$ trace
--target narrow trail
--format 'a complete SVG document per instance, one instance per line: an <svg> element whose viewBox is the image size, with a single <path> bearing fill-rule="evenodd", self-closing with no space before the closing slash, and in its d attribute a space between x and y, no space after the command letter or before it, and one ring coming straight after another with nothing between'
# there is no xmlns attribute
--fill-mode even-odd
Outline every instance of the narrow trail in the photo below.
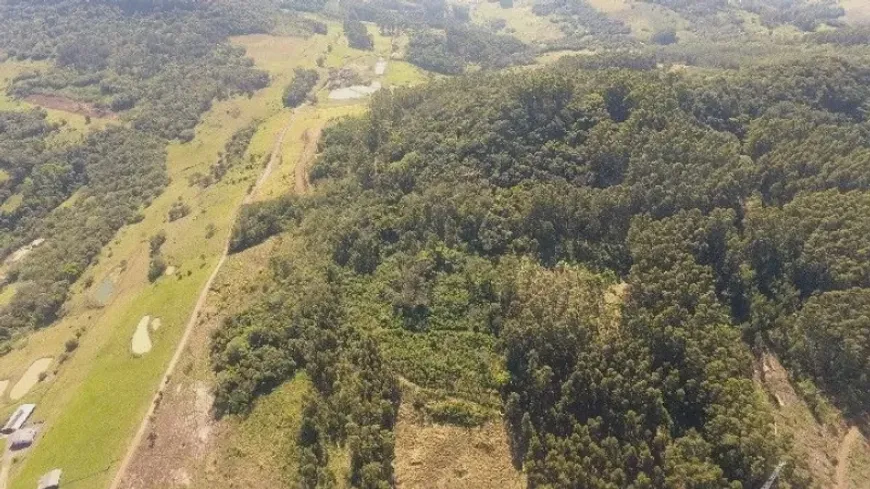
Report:
<svg viewBox="0 0 870 489"><path fill-rule="evenodd" d="M119 489L138 448L142 441L149 426L149 422L158 404L158 399L165 390L187 344L199 317L201 311L206 302L210 290L214 281L228 257L229 251L229 238L220 259L209 278L201 290L194 308L187 323L183 334L169 363L157 390L143 419L121 462L109 489ZM286 123L273 146L270 158L268 163L256 181L254 186L235 210L237 216L241 206L251 202L258 191L271 174L281 158L280 154L284 139L293 121L294 114L291 113L290 118Z"/></svg>
<svg viewBox="0 0 870 489"><path fill-rule="evenodd" d="M860 435L859 429L855 426L852 426L842 440L837 453L837 462L835 480L835 485L834 489L848 489L849 483L848 479L849 463L849 458L853 447Z"/></svg>
<svg viewBox="0 0 870 489"><path fill-rule="evenodd" d="M313 134L307 130L303 135L303 140L304 144L303 151L294 169L295 181L295 190L297 194L301 195L306 193L309 189L308 170L315 156L318 142L322 131L319 127Z"/></svg>

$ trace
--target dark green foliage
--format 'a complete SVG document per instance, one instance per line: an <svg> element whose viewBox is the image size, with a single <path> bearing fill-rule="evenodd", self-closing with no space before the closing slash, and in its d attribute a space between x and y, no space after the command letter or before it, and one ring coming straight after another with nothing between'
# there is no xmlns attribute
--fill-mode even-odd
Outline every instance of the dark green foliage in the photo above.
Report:
<svg viewBox="0 0 870 489"><path fill-rule="evenodd" d="M602 43L610 46L619 45L631 46L634 42L628 37L632 30L620 21L610 17L599 11L584 0L543 0L534 3L533 13L542 16L553 16L559 21L559 26L565 35L566 39L553 43L550 47L554 49L587 47Z"/></svg>
<svg viewBox="0 0 870 489"><path fill-rule="evenodd" d="M283 8L308 12L319 12L323 10L328 0L281 0L280 5Z"/></svg>
<svg viewBox="0 0 870 489"><path fill-rule="evenodd" d="M160 254L156 254L151 257L149 264L148 275L148 279L150 282L154 282L163 275L167 267L165 259Z"/></svg>
<svg viewBox="0 0 870 489"><path fill-rule="evenodd" d="M444 74L461 74L465 68L465 62L451 53L447 50L446 36L431 31L419 31L412 34L408 49L408 58L410 62L426 70Z"/></svg>
<svg viewBox="0 0 870 489"><path fill-rule="evenodd" d="M398 32L404 29L428 27L439 29L445 28L451 16L447 2L443 0L410 0L399 2L392 0L372 0L364 2L353 2L348 6L350 18L376 23L382 31L389 34Z"/></svg>
<svg viewBox="0 0 870 489"><path fill-rule="evenodd" d="M255 32L264 32L269 25L267 9L233 2L187 2L192 7L163 12L163 8L138 8L135 15L121 8L77 0L65 0L56 2L0 4L0 14L4 19L4 28L0 33L0 48L18 58L55 59L58 65L46 71L23 74L15 80L10 90L16 96L47 93L92 103L98 107L125 112L123 117L131 121L135 128L168 138L189 139L201 113L209 109L213 100L239 93L250 93L268 85L268 74L252 68L251 62L243 57L243 51L224 42L227 36ZM135 1L123 5L139 5Z"/></svg>
<svg viewBox="0 0 870 489"><path fill-rule="evenodd" d="M168 213L167 218L169 222L172 222L187 216L190 212L190 207L185 203L179 200L180 201L173 202Z"/></svg>
<svg viewBox="0 0 870 489"><path fill-rule="evenodd" d="M316 86L319 79L319 75L317 71L312 69L306 69L298 68L294 70L294 77L290 84L285 88L282 100L285 107L293 108L297 107L306 101L312 89Z"/></svg>
<svg viewBox="0 0 870 489"><path fill-rule="evenodd" d="M260 243L286 229L289 224L301 214L295 199L288 197L280 199L250 204L243 206L232 232L229 246L230 252L238 252Z"/></svg>
<svg viewBox="0 0 870 489"><path fill-rule="evenodd" d="M868 404L870 393L870 288L853 288L848 290L827 292L811 297L794 316L782 318L780 328L783 332L788 350L788 358L798 371L812 377L827 391L838 397L858 414Z"/></svg>
<svg viewBox="0 0 870 489"><path fill-rule="evenodd" d="M503 67L523 61L527 48L522 42L512 36L492 33L488 30L473 26L456 24L448 27L445 34L422 30L413 33L409 44L408 57L409 61L428 70L448 74L456 74L463 71L466 63L474 63L486 68Z"/></svg>
<svg viewBox="0 0 870 489"><path fill-rule="evenodd" d="M188 178L191 185L198 185L204 188L214 184L220 182L232 168L238 166L243 160L248 147L259 125L259 121L256 121L235 132L225 146L223 152L219 154L219 159L211 167L209 173L205 175L199 172L195 173ZM251 162L254 162L254 155L251 155Z"/></svg>
<svg viewBox="0 0 870 489"><path fill-rule="evenodd" d="M805 465L794 458L787 440L776 434L769 405L752 379L753 351L771 347L802 376L820 385L819 399L840 392L839 403L865 402L867 344L860 288L868 288L867 206L865 109L870 98L866 67L840 60L812 59L702 77L651 70L655 60L642 54L613 53L582 62L574 58L549 69L460 77L413 89L397 89L373 95L368 113L325 129L311 177L317 185L311 196L249 207L233 235L238 250L281 232L269 291L260 304L230 321L215 337L213 363L223 382L218 400L238 410L303 367L320 391L304 478L316 487L325 487L322 439L352 447L352 482L361 487L380 487L389 482L395 372L408 382L415 410L432 420L474 426L503 408L516 462L522 465L531 487L569 488L658 487L760 487L780 461L786 462L779 487L810 488ZM361 368L359 389L373 389L378 395L346 397L349 374L343 368ZM628 284L620 311L605 299L617 280ZM357 406L379 422L335 421L334 413L354 413ZM632 70L604 69L607 62L626 64Z"/></svg>
<svg viewBox="0 0 870 489"><path fill-rule="evenodd" d="M654 32L651 37L651 41L656 44L665 45L675 44L678 40L676 32L674 29L670 28L671 29L665 29Z"/></svg>
<svg viewBox="0 0 870 489"><path fill-rule="evenodd" d="M809 35L809 39L814 42L822 44L832 44L844 46L870 45L870 27L866 26L845 26L838 29L834 29L821 31Z"/></svg>
<svg viewBox="0 0 870 489"><path fill-rule="evenodd" d="M357 20L348 19L344 21L343 28L350 47L363 50L372 50L374 46L374 42L372 37L368 32L364 24Z"/></svg>
<svg viewBox="0 0 870 489"><path fill-rule="evenodd" d="M821 1L811 0L747 0L739 2L730 2L722 0L643 0L665 6L691 18L707 20L737 10L742 10L758 14L762 23L769 27L773 27L784 24L791 24L805 31L812 31L822 23L833 23L845 14L844 10L834 1L826 0Z"/></svg>

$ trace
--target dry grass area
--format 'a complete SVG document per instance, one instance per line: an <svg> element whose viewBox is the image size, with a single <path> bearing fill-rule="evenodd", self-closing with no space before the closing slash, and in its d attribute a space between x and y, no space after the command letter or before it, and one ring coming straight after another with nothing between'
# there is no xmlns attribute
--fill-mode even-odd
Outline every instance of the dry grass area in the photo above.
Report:
<svg viewBox="0 0 870 489"><path fill-rule="evenodd" d="M525 487L525 477L512 466L507 436L501 422L491 422L481 427L472 428L424 423L409 405L403 404L400 410L395 432L396 440L395 470L398 489L521 489Z"/></svg>
<svg viewBox="0 0 870 489"><path fill-rule="evenodd" d="M870 23L870 1L866 0L840 0L840 5L846 10L846 20L851 23L858 24L865 24Z"/></svg>
<svg viewBox="0 0 870 489"><path fill-rule="evenodd" d="M820 487L840 489L867 489L870 485L870 447L866 436L857 431L852 431L853 440L847 439L851 429L838 413L826 422L821 422L815 418L809 407L793 388L786 370L773 355L765 354L756 369L756 381L770 397L777 431L790 435L794 441L794 447L800 459L805 460L814 479Z"/></svg>
<svg viewBox="0 0 870 489"><path fill-rule="evenodd" d="M213 285L205 308L194 331L179 370L168 385L152 420L151 428L143 444L139 446L121 488L140 489L186 486L215 488L228 487L264 487L281 482L280 471L265 463L275 439L263 444L266 451L253 451L250 446L257 443L239 439L243 434L249 438L265 431L249 426L261 417L272 418L276 410L269 399L262 401L248 421L230 418L215 422L211 413L212 399L210 390L213 380L208 358L210 333L229 315L239 311L247 305L246 298L256 297L257 285L267 271L272 242L229 257ZM286 394L275 393L275 397L283 404L294 401L285 399ZM293 417L293 409L279 409L278 413ZM265 433L275 433L274 428Z"/></svg>

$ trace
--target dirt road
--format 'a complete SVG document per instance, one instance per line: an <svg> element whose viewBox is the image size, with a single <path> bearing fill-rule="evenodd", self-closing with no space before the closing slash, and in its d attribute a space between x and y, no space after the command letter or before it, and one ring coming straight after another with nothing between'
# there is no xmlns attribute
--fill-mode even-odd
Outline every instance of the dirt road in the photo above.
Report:
<svg viewBox="0 0 870 489"><path fill-rule="evenodd" d="M849 485L848 477L849 465L849 459L853 446L860 436L860 432L858 428L853 425L849 430L843 439L838 450L835 483L835 489L848 489Z"/></svg>
<svg viewBox="0 0 870 489"><path fill-rule="evenodd" d="M189 340L200 313L207 300L209 290L227 258L229 251L229 242L228 242L219 261L201 291L184 331L183 335L167 368L147 412L144 417L120 464L112 483L109 489L119 489L137 448L141 444L149 425L150 420L158 404L158 399L166 387ZM257 192L271 174L280 158L280 154L284 139L293 121L292 114L276 140L271 153L270 160L258 178L253 188L235 210L237 215L242 205L251 202Z"/></svg>

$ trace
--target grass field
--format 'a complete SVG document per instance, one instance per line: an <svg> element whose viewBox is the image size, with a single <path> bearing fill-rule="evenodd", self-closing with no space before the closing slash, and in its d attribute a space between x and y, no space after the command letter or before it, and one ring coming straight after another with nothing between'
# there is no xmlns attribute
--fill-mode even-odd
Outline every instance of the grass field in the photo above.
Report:
<svg viewBox="0 0 870 489"><path fill-rule="evenodd" d="M77 283L69 314L58 324L35 334L23 347L0 359L0 372L21 372L35 357L60 355L64 342L80 327L86 331L75 353L52 381L39 385L25 400L39 403L36 418L47 422L43 437L24 461L14 468L12 488L30 488L41 474L55 467L63 469L66 487L101 487L107 484L137 427L173 351L200 290L221 255L238 205L262 168L257 164L234 169L218 184L204 190L187 185L187 177L198 171L206 171L235 131L255 120L283 115L285 122L291 114L280 106L280 94L294 66L315 62L309 54L325 41L320 37L304 40L286 38L266 39L251 36L235 40L247 48L257 63L273 75L274 84L251 98L241 97L215 104L197 128L196 138L188 144L171 144L167 164L172 184L147 210L143 221L123 229L102 254L97 265L87 273L98 285L108 275L119 272L114 296L103 309L92 309L87 298L90 292ZM162 229L169 236L164 248L165 257L178 269L174 277L163 277L153 284L147 283L148 237ZM162 318L163 327L152 335L154 346L149 354L135 359L130 350L131 336L137 322L144 314ZM189 216L167 224L167 209L179 198L193 209ZM258 134L248 153L265 156L270 152L272 137ZM206 238L209 224L217 230L212 238Z"/></svg>
<svg viewBox="0 0 870 489"><path fill-rule="evenodd" d="M42 108L47 112L48 120L62 126L57 137L58 142L74 141L91 130L104 127L108 124L117 123L107 119L93 118L89 124L83 115L52 109ZM21 73L47 67L45 62L7 60L0 63L0 111L7 111L11 110L18 111L30 110L38 106L26 102L10 98L7 94L6 89L16 75Z"/></svg>
<svg viewBox="0 0 870 489"><path fill-rule="evenodd" d="M514 0L514 7L507 9L501 8L498 2L484 2L476 3L473 9L473 19L476 23L484 25L489 21L501 19L506 22L505 32L513 35L522 41L528 43L543 42L562 38L563 34L558 26L547 19L536 15L532 13L532 0Z"/></svg>
<svg viewBox="0 0 870 489"><path fill-rule="evenodd" d="M293 434L298 433L305 396L312 388L306 376L301 373L292 380L258 401L255 408L247 417L228 420L224 435L216 440L217 447L214 454L220 462L215 473L194 483L192 487L206 489L241 487L295 487L297 468L296 446Z"/></svg>
<svg viewBox="0 0 870 489"><path fill-rule="evenodd" d="M318 56L326 56L327 62L322 71L351 64L373 68L376 59L389 56L392 40L376 34L377 49L372 53L349 49L338 24L330 24L330 34L306 39L261 35L236 37L232 42L244 47L257 66L270 72L273 84L251 97L240 97L216 103L196 128L196 136L189 144L172 143L168 149L167 166L171 182L165 192L144 211L145 220L122 229L73 289L64 318L51 327L37 332L0 360L0 378L17 379L34 359L47 356L62 359L65 341L83 331L78 347L63 364L56 361L48 378L33 389L22 401L39 403L34 419L46 422L41 438L29 454L12 468L11 488L30 488L41 474L56 467L64 471L64 487L105 487L109 483L145 412L178 342L197 296L222 254L238 206L267 161L277 136L292 118L280 164L256 197L265 199L287 191L294 174L294 164L310 146L305 144L303 133L316 134L330 119L364 111L364 101L319 104L301 109L295 116L281 105L281 95L295 67L315 67ZM253 156L253 163L238 165L219 183L205 189L188 185L188 177L197 172L206 172L235 131L255 121L259 124L244 161ZM162 229L168 236L162 250L169 263L178 269L173 276L164 276L152 284L147 281L148 238ZM131 354L131 338L137 323L145 314L162 319L162 327L152 334L153 350L138 359ZM383 78L392 84L412 84L429 78L418 69L394 61ZM191 207L190 215L171 223L166 218L170 206L179 199ZM99 286L110 277L114 284L112 296L101 306L93 299ZM76 114L49 114L64 119L80 135L86 128ZM7 78L27 65L1 65ZM25 104L0 98L0 107L26 108ZM0 414L13 410L14 404L0 400ZM207 238L210 227L216 232Z"/></svg>

